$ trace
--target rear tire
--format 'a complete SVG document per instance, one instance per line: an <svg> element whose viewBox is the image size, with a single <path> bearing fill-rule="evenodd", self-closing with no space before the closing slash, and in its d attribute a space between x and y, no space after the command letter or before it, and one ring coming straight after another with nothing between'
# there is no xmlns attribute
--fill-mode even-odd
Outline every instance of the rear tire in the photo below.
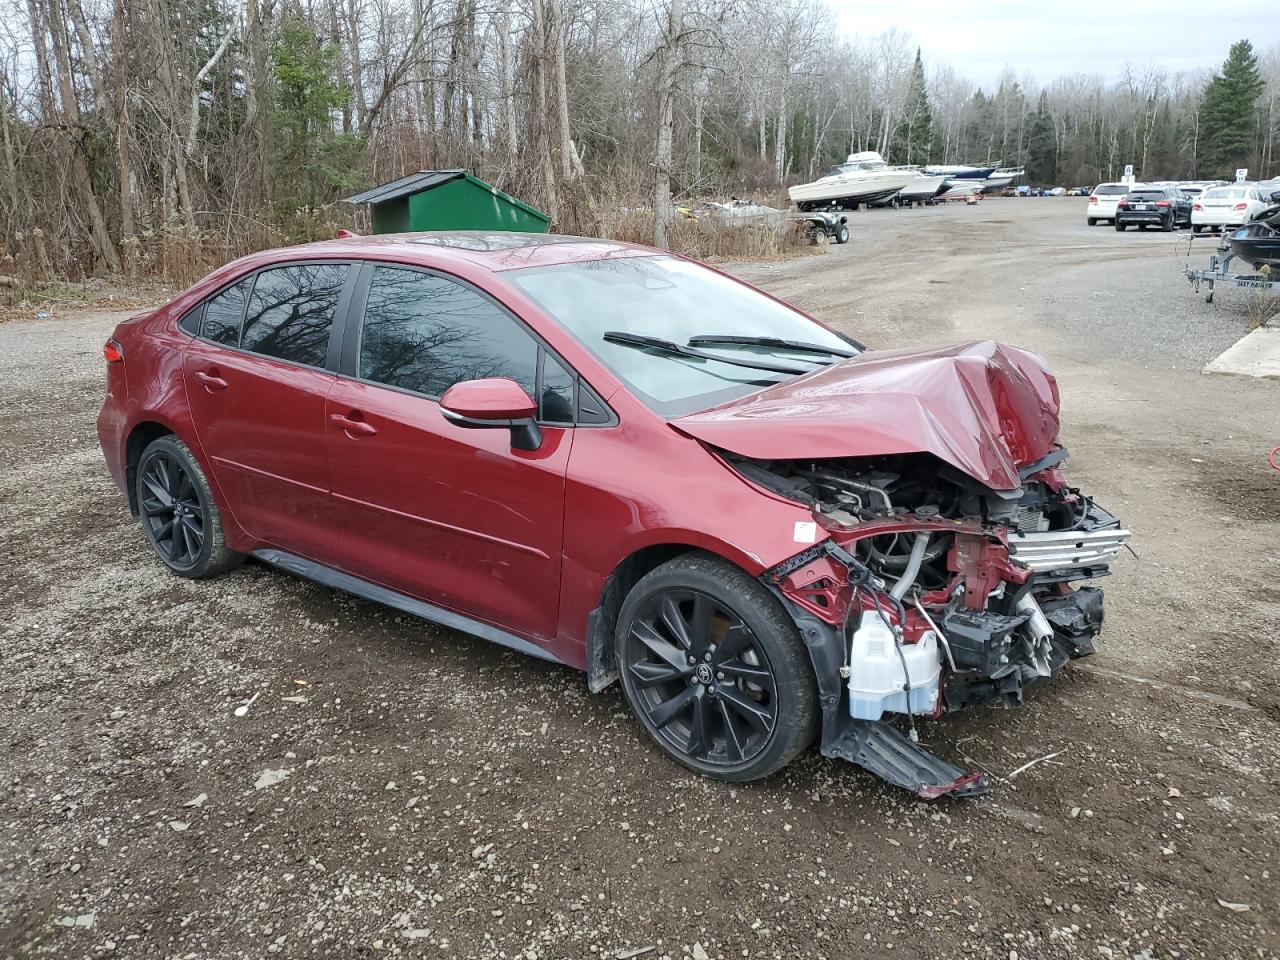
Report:
<svg viewBox="0 0 1280 960"><path fill-rule="evenodd" d="M643 728L666 755L697 773L732 782L755 781L782 769L814 740L818 717L816 684L807 652L789 615L761 584L722 558L697 553L680 556L651 571L635 585L621 606L615 640L621 683L627 702Z"/></svg>
<svg viewBox="0 0 1280 960"><path fill-rule="evenodd" d="M1163 221L1161 229L1165 232L1173 232L1175 224L1172 214L1170 217Z"/></svg>
<svg viewBox="0 0 1280 960"><path fill-rule="evenodd" d="M139 515L145 536L156 554L175 575L193 579L219 576L241 564L246 557L226 547L222 519L205 474L187 446L175 435L165 435L151 442L144 450L138 463L135 482Z"/></svg>
<svg viewBox="0 0 1280 960"><path fill-rule="evenodd" d="M1126 225L1116 221L1114 226L1116 231L1122 232L1126 229Z"/></svg>
<svg viewBox="0 0 1280 960"><path fill-rule="evenodd" d="M1201 225L1191 224L1191 230L1193 234L1199 234L1203 228Z"/></svg>
<svg viewBox="0 0 1280 960"><path fill-rule="evenodd" d="M1087 222L1088 226L1095 226L1098 222L1097 218L1093 217L1088 217Z"/></svg>

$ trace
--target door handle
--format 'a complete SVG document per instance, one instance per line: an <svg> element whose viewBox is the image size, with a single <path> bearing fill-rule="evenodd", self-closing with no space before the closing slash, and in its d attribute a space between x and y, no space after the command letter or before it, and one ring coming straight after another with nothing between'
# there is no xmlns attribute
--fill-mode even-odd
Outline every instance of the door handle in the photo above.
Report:
<svg viewBox="0 0 1280 960"><path fill-rule="evenodd" d="M218 376L200 371L195 372L195 378L206 387L209 391L226 389L229 385L226 380Z"/></svg>
<svg viewBox="0 0 1280 960"><path fill-rule="evenodd" d="M329 415L331 422L341 427L348 435L354 439L364 436L376 435L377 431L373 426L361 419L354 419L344 414L334 413Z"/></svg>

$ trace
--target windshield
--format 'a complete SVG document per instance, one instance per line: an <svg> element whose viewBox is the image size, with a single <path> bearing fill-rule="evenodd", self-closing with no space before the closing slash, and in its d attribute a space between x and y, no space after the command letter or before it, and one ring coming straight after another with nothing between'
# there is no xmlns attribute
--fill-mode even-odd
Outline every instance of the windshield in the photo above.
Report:
<svg viewBox="0 0 1280 960"><path fill-rule="evenodd" d="M793 376L697 357L677 356L659 349L605 340L604 333L620 332L687 344L691 338L712 336L763 337L797 341L847 354L852 343L803 315L753 289L698 264L672 257L657 256L577 262L510 271L504 276L581 341L647 405L665 417L682 416L750 393ZM742 344L702 344L696 349L732 360L773 359L806 371L840 358L815 352Z"/></svg>

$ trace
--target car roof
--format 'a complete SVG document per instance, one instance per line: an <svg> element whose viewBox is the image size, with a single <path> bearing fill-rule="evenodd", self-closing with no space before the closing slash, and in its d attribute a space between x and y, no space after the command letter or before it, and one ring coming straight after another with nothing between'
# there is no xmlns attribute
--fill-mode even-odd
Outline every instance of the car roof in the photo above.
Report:
<svg viewBox="0 0 1280 960"><path fill-rule="evenodd" d="M625 257L661 255L669 252L618 241L554 234L489 231L437 231L364 236L355 235L263 252L279 259L296 259L320 255L327 257L370 257L426 266L463 262L497 272L521 268Z"/></svg>

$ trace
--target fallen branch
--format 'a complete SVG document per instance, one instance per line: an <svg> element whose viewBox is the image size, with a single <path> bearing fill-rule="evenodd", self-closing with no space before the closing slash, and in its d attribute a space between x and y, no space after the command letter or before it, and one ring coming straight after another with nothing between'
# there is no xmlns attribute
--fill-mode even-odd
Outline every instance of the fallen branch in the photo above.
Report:
<svg viewBox="0 0 1280 960"><path fill-rule="evenodd" d="M1033 766L1039 763L1049 761L1066 752L1067 747L1065 749L1032 760L1008 774L1008 779L1011 779Z"/></svg>

